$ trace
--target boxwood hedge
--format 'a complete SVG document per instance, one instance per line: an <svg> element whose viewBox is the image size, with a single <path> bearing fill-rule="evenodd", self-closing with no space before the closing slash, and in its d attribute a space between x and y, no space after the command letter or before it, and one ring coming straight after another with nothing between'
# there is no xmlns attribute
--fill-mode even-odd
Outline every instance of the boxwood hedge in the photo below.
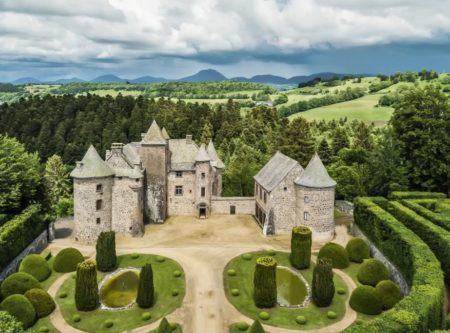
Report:
<svg viewBox="0 0 450 333"><path fill-rule="evenodd" d="M400 202L406 207L412 210L419 215L427 219L433 223L449 231L450 231L450 217L443 214L438 214L427 208L417 202L413 200L401 200Z"/></svg>
<svg viewBox="0 0 450 333"><path fill-rule="evenodd" d="M444 295L444 277L439 262L425 243L416 235L390 214L380 207L377 203L388 202L383 198L357 198L354 203L354 212L355 222L376 247L382 251L399 270L411 288L411 292L391 309L385 312L375 319L352 326L344 331L348 333L363 333L372 332L395 333L427 332L431 329L439 329L442 324L442 310Z"/></svg>
<svg viewBox="0 0 450 333"><path fill-rule="evenodd" d="M443 199L447 197L444 193L434 192L420 192L408 191L404 192L400 191L394 191L389 195L389 199L393 200L410 199Z"/></svg>

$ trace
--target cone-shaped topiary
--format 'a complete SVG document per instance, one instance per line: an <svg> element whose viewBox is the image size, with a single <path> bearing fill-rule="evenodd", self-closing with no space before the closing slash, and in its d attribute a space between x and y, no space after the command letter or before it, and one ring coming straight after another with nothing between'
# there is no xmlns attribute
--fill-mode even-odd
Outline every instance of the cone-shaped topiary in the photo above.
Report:
<svg viewBox="0 0 450 333"><path fill-rule="evenodd" d="M47 291L40 289L32 289L27 291L24 295L31 303L35 310L37 317L40 318L47 316L53 312L56 307L56 305L52 297L48 293Z"/></svg>
<svg viewBox="0 0 450 333"><path fill-rule="evenodd" d="M56 272L65 273L69 272L73 272L77 270L77 265L85 260L80 251L74 248L65 248L58 253L55 258L53 262L53 268Z"/></svg>
<svg viewBox="0 0 450 333"><path fill-rule="evenodd" d="M352 292L349 303L352 308L356 311L365 314L372 315L376 315L381 313L382 309L382 303L381 298L378 292L374 287L363 285L364 286L359 286Z"/></svg>
<svg viewBox="0 0 450 333"><path fill-rule="evenodd" d="M146 263L141 270L139 278L139 282L136 301L140 308L148 308L153 306L154 302L154 292L153 273L151 264Z"/></svg>
<svg viewBox="0 0 450 333"><path fill-rule="evenodd" d="M161 321L157 331L157 333L172 333L172 331L173 331L171 326L165 317L161 320Z"/></svg>
<svg viewBox="0 0 450 333"><path fill-rule="evenodd" d="M383 309L386 310L390 309L398 302L404 297L399 287L395 283L390 280L384 280L379 282L376 286L376 290L377 290L380 296L382 304Z"/></svg>
<svg viewBox="0 0 450 333"><path fill-rule="evenodd" d="M27 291L34 288L41 288L40 283L34 277L27 273L22 272L18 272L11 275L6 278L1 285L1 293L4 299L5 298L11 295L18 294L23 294Z"/></svg>
<svg viewBox="0 0 450 333"><path fill-rule="evenodd" d="M251 326L249 330L249 333L265 333L265 331L262 326L260 322L257 320L255 320L253 324Z"/></svg>
<svg viewBox="0 0 450 333"><path fill-rule="evenodd" d="M312 236L312 232L308 227L302 226L297 226L292 229L291 246L291 252L290 259L291 263L295 268L300 269L304 269L309 268L310 264L311 254Z"/></svg>
<svg viewBox="0 0 450 333"><path fill-rule="evenodd" d="M366 259L370 258L370 248L367 242L360 238L353 238L347 243L346 248L349 258L350 261L358 263L362 263L364 259Z"/></svg>
<svg viewBox="0 0 450 333"><path fill-rule="evenodd" d="M26 256L22 261L18 271L27 273L35 277L39 281L43 281L47 279L51 274L51 270L48 263L42 256L36 254L32 254Z"/></svg>
<svg viewBox="0 0 450 333"><path fill-rule="evenodd" d="M78 265L76 277L75 296L75 300L76 306L79 311L89 311L93 310L98 307L99 297L97 279L97 274L95 261L91 260L86 260Z"/></svg>
<svg viewBox="0 0 450 333"><path fill-rule="evenodd" d="M335 291L335 288L333 280L333 274L331 262L327 259L318 259L315 267L313 272L312 287L312 298L314 303L319 307L325 307L330 305L333 299Z"/></svg>
<svg viewBox="0 0 450 333"><path fill-rule="evenodd" d="M349 260L347 252L344 247L338 244L331 242L324 244L320 250L318 255L318 259L321 258L326 258L330 260L333 268L337 268L340 269L345 268L349 266Z"/></svg>
<svg viewBox="0 0 450 333"><path fill-rule="evenodd" d="M357 277L358 281L363 284L366 285L376 286L380 281L389 279L389 272L385 265L380 261L376 259L366 259L361 265L358 272Z"/></svg>
<svg viewBox="0 0 450 333"><path fill-rule="evenodd" d="M16 294L10 296L3 300L0 306L2 310L7 312L13 316L22 323L24 329L26 329L33 325L36 321L36 313L33 306L27 298L22 295Z"/></svg>
<svg viewBox="0 0 450 333"><path fill-rule="evenodd" d="M254 274L254 300L257 307L262 308L268 308L272 307L276 304L277 296L276 271L277 263L273 257L261 257L256 260L256 264Z"/></svg>
<svg viewBox="0 0 450 333"><path fill-rule="evenodd" d="M116 267L117 261L115 239L115 231L110 231L108 232L101 232L98 237L96 245L96 257L97 267L99 271L106 272L113 271Z"/></svg>

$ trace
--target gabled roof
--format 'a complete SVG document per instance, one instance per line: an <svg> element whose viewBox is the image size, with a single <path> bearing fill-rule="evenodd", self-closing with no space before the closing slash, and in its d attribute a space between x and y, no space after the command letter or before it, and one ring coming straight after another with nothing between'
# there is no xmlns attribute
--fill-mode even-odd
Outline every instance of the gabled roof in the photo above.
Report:
<svg viewBox="0 0 450 333"><path fill-rule="evenodd" d="M145 144L153 144L157 145L162 144L166 144L166 141L163 136L159 126L158 125L154 119L149 129L145 134L142 139L142 143Z"/></svg>
<svg viewBox="0 0 450 333"><path fill-rule="evenodd" d="M271 192L288 174L297 164L301 167L297 161L285 155L280 152L276 152L268 162L259 172L254 178L256 182L269 192Z"/></svg>
<svg viewBox="0 0 450 333"><path fill-rule="evenodd" d="M169 149L171 153L171 170L181 171L194 170L195 159L197 155L199 149L195 142L191 141L189 142L185 139L172 139L168 141L169 143Z"/></svg>
<svg viewBox="0 0 450 333"><path fill-rule="evenodd" d="M336 182L330 177L326 169L317 153L312 157L309 163L302 175L295 180L295 184L307 187L318 188L323 188L332 187L336 186Z"/></svg>
<svg viewBox="0 0 450 333"><path fill-rule="evenodd" d="M164 139L169 140L170 138L170 137L166 129L163 127L161 131L162 135Z"/></svg>
<svg viewBox="0 0 450 333"><path fill-rule="evenodd" d="M223 162L220 159L216 151L213 143L211 139L210 141L207 148L207 152L210 157L212 162L211 163L213 166L219 169L223 169L225 167Z"/></svg>
<svg viewBox="0 0 450 333"><path fill-rule="evenodd" d="M211 157L208 154L205 148L205 146L206 145L202 144L196 156L195 161L196 162L207 162L211 161Z"/></svg>
<svg viewBox="0 0 450 333"><path fill-rule="evenodd" d="M100 156L94 147L91 145L80 163L77 163L77 167L70 173L71 177L76 178L97 178L113 176L115 174L113 170Z"/></svg>

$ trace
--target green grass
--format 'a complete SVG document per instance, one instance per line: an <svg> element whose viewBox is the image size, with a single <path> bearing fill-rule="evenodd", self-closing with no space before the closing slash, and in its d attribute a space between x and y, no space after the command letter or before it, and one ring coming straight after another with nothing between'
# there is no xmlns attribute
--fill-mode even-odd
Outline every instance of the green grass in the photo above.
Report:
<svg viewBox="0 0 450 333"><path fill-rule="evenodd" d="M184 273L178 279L172 275L175 270L183 271L182 267L176 262L168 258L163 263L157 262L155 255L150 255L140 254L138 258L132 259L131 255L117 257L119 267L141 267L146 263L151 263L153 267L156 296L156 303L151 309L142 309L135 305L131 309L111 312L99 309L89 312L77 312L74 301L75 279L69 278L62 286L58 292L66 292L68 296L65 298L57 298L56 300L60 307L65 320L71 325L86 332L97 333L109 332L114 333L122 332L130 329L149 324L167 315L180 306L185 294L185 288ZM103 328L103 322L108 319L114 321L114 326L110 328ZM150 320L144 321L140 316L145 312L150 312L152 316ZM72 322L72 316L78 313L81 317L81 321L77 323ZM106 274L98 271L98 281L100 282ZM171 292L175 289L179 291L179 295L174 297Z"/></svg>
<svg viewBox="0 0 450 333"><path fill-rule="evenodd" d="M50 320L49 316L48 316L38 320L34 325L26 330L24 331L27 333L37 333L40 328L42 327L46 327L49 329L48 333L60 333L60 331L55 328L52 324Z"/></svg>
<svg viewBox="0 0 450 333"><path fill-rule="evenodd" d="M267 252L253 252L251 260L245 260L241 255L231 260L225 268L223 276L225 292L228 299L241 313L254 320L258 319L258 315L261 311L265 311L271 314L270 320L262 321L264 324L291 329L315 329L327 326L336 322L342 319L345 313L345 302L348 298L348 288L341 278L335 274L334 279L336 290L343 287L347 292L343 296L336 293L332 303L329 307L321 308L316 307L311 301L306 308L286 308L277 306L271 309L260 309L255 306L253 299L253 274L256 259L261 256L267 255ZM281 252L276 252L275 258L279 265L291 267L289 259L289 253ZM312 278L313 264L310 269L300 271L310 285ZM306 317L307 323L303 325L296 324L295 318L300 314ZM326 314L329 310L336 312L338 317L332 320L327 318ZM240 290L240 296L231 296L231 289L236 289ZM236 272L236 276L229 276L227 273L228 269L234 269Z"/></svg>

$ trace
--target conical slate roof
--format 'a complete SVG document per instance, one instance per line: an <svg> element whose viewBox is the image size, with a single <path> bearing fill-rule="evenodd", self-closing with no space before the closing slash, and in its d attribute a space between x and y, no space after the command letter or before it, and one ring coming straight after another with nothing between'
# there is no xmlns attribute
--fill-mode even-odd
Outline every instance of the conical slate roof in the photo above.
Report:
<svg viewBox="0 0 450 333"><path fill-rule="evenodd" d="M76 178L98 178L112 176L115 174L113 170L100 156L96 150L93 145L91 145L80 163L77 163L77 167L71 172L71 177Z"/></svg>
<svg viewBox="0 0 450 333"><path fill-rule="evenodd" d="M163 138L167 140L170 140L170 137L168 133L164 127L163 128L161 131Z"/></svg>
<svg viewBox="0 0 450 333"><path fill-rule="evenodd" d="M219 169L223 169L225 167L223 162L220 159L216 151L213 143L211 139L210 141L207 148L207 152L213 162L213 166L214 166Z"/></svg>
<svg viewBox="0 0 450 333"><path fill-rule="evenodd" d="M311 159L302 175L295 180L295 184L307 187L317 188L321 188L332 187L336 186L336 182L330 177L326 169L317 153Z"/></svg>
<svg viewBox="0 0 450 333"><path fill-rule="evenodd" d="M145 144L166 144L166 141L163 136L160 128L156 122L154 119L149 129L145 134L142 139L142 143Z"/></svg>
<svg viewBox="0 0 450 333"><path fill-rule="evenodd" d="M206 150L204 144L202 144L198 151L198 152L195 159L196 162L207 162L211 161L211 159Z"/></svg>

